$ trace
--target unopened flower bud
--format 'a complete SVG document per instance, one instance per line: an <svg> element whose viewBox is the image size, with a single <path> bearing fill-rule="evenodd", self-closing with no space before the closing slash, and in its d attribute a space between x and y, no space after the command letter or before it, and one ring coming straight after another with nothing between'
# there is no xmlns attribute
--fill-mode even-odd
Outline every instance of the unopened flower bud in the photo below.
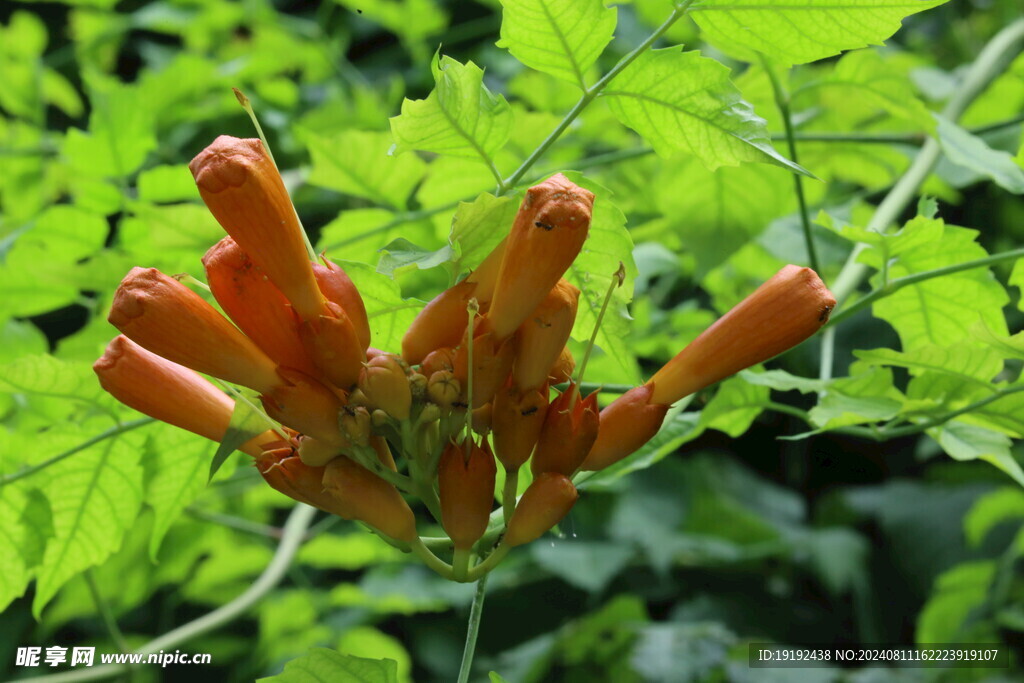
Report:
<svg viewBox="0 0 1024 683"><path fill-rule="evenodd" d="M259 140L221 136L192 160L190 167L203 200L222 227L254 261L264 269L271 280L293 305L303 320L314 321L323 313L324 298L317 286L296 213L277 169Z"/></svg>
<svg viewBox="0 0 1024 683"><path fill-rule="evenodd" d="M577 392L577 386L571 385L549 405L544 422L531 463L531 469L535 476L544 472L556 472L571 477L579 467L591 450L598 435L599 425L599 415L596 402L597 391L586 398L572 396Z"/></svg>
<svg viewBox="0 0 1024 683"><path fill-rule="evenodd" d="M388 536L409 543L417 539L415 517L408 505L393 485L346 457L333 459L326 467L322 482L324 489L342 502L343 509L339 514L345 518L363 521Z"/></svg>
<svg viewBox="0 0 1024 683"><path fill-rule="evenodd" d="M473 338L473 365L472 408L478 408L492 400L495 393L504 383L512 368L516 347L514 338L508 338L499 342L493 332L482 332ZM469 362L469 343L464 341L456 351L454 376L461 382L466 396Z"/></svg>
<svg viewBox="0 0 1024 683"><path fill-rule="evenodd" d="M371 414L371 422L374 427L382 427L391 423L391 416L383 410L379 409L374 409Z"/></svg>
<svg viewBox="0 0 1024 683"><path fill-rule="evenodd" d="M271 487L295 500L311 505L331 514L342 516L345 510L342 503L331 493L325 490L322 482L325 471L324 467L312 467L307 465L289 447L280 449L264 451L257 458L256 465L262 476Z"/></svg>
<svg viewBox="0 0 1024 683"><path fill-rule="evenodd" d="M262 395L262 403L268 414L278 421L328 444L344 447L348 442L340 430L338 423L338 414L343 404L336 394L312 378L300 372L280 367L278 371L280 378L278 384Z"/></svg>
<svg viewBox="0 0 1024 683"><path fill-rule="evenodd" d="M454 376L452 372L446 371L438 371L429 376L427 392L429 399L440 407L444 411L449 411L458 400L461 394L461 383Z"/></svg>
<svg viewBox="0 0 1024 683"><path fill-rule="evenodd" d="M287 299L267 276L264 270L253 262L231 237L225 237L208 251L202 259L211 291L223 310L247 336L277 364L315 375L316 370L299 336L299 320Z"/></svg>
<svg viewBox="0 0 1024 683"><path fill-rule="evenodd" d="M404 420L408 418L412 399L409 381L403 369L394 356L384 355L376 357L364 365L360 373L358 387L374 407L382 409L397 420Z"/></svg>
<svg viewBox="0 0 1024 683"><path fill-rule="evenodd" d="M308 436L302 436L299 441L298 455L304 464L310 467L322 467L335 458L340 456L341 450L339 447L320 441Z"/></svg>
<svg viewBox="0 0 1024 683"><path fill-rule="evenodd" d="M427 391L428 381L426 376L418 372L414 372L408 375L408 381L412 399L418 402L425 400Z"/></svg>
<svg viewBox="0 0 1024 683"><path fill-rule="evenodd" d="M649 402L668 405L743 369L773 357L804 341L824 325L836 303L835 298L812 269L788 265L717 321L657 372L649 381L655 386Z"/></svg>
<svg viewBox="0 0 1024 683"><path fill-rule="evenodd" d="M360 445L368 445L371 432L371 417L367 407L347 405L341 411L339 419L342 431L353 444Z"/></svg>
<svg viewBox="0 0 1024 683"><path fill-rule="evenodd" d="M300 327L300 335L306 349L317 368L331 383L340 388L347 389L357 382L365 357L364 352L353 324L343 309L336 304L329 302L325 306L325 313L316 320L303 322Z"/></svg>
<svg viewBox="0 0 1024 683"><path fill-rule="evenodd" d="M347 404L353 406L361 406L370 407L371 405L369 400L361 390L358 387L349 392Z"/></svg>
<svg viewBox="0 0 1024 683"><path fill-rule="evenodd" d="M452 348L458 345L464 334L467 324L466 307L476 288L476 283L464 280L436 296L416 317L408 329L402 340L402 356L409 364L419 364L434 350L444 347Z"/></svg>
<svg viewBox="0 0 1024 683"><path fill-rule="evenodd" d="M509 523L503 542L508 548L525 544L537 539L561 521L576 502L578 494L569 477L553 472L546 472L537 476L520 499Z"/></svg>
<svg viewBox="0 0 1024 683"><path fill-rule="evenodd" d="M93 368L103 388L122 403L151 417L218 442L222 440L227 431L235 402L196 372L147 351L123 335L118 335L108 346L103 356L94 363ZM242 445L238 449L256 457L261 451L260 445L274 441L279 438L274 432L268 431Z"/></svg>
<svg viewBox="0 0 1024 683"><path fill-rule="evenodd" d="M266 392L279 383L275 363L248 338L197 294L178 281L153 268L148 269L135 267L129 272L116 292L108 320L129 338L150 351L181 365L226 381L246 386L260 392Z"/></svg>
<svg viewBox="0 0 1024 683"><path fill-rule="evenodd" d="M421 373L428 377L439 371L451 371L454 369L455 353L454 349L449 347L443 347L433 351L424 358L421 364Z"/></svg>
<svg viewBox="0 0 1024 683"><path fill-rule="evenodd" d="M313 267L314 275L321 293L329 300L343 309L355 328L361 348L365 350L370 345L371 335L367 314L363 300L356 287L345 271L322 255L323 265L314 263Z"/></svg>
<svg viewBox="0 0 1024 683"><path fill-rule="evenodd" d="M486 531L494 498L496 464L485 439L480 445L450 442L443 451L438 465L438 481L443 527L453 542L455 548L461 550L469 549Z"/></svg>
<svg viewBox="0 0 1024 683"><path fill-rule="evenodd" d="M579 253L589 231L594 198L592 193L575 185L560 173L528 189L508 237L488 316L496 340L503 340L512 334L553 288Z"/></svg>
<svg viewBox="0 0 1024 683"><path fill-rule="evenodd" d="M492 423L495 454L502 463L506 470L516 470L528 460L541 433L549 403L547 386L524 390L510 383L497 392L494 400Z"/></svg>
<svg viewBox="0 0 1024 683"><path fill-rule="evenodd" d="M426 403L421 411L418 419L422 423L428 423L437 420L441 417L441 411L439 407L432 403Z"/></svg>
<svg viewBox="0 0 1024 683"><path fill-rule="evenodd" d="M651 439L659 431L669 406L649 402L655 389L651 383L635 388L619 397L601 411L599 432L593 447L581 466L582 470L599 470L609 466L636 451Z"/></svg>
<svg viewBox="0 0 1024 683"><path fill-rule="evenodd" d="M552 366L558 361L575 323L580 290L564 279L560 279L556 285L518 328L517 351L513 374L516 385L524 389L537 388L546 382Z"/></svg>
<svg viewBox="0 0 1024 683"><path fill-rule="evenodd" d="M561 352L558 359L554 364L549 372L549 381L552 385L565 383L571 380L576 364L572 354L566 346Z"/></svg>

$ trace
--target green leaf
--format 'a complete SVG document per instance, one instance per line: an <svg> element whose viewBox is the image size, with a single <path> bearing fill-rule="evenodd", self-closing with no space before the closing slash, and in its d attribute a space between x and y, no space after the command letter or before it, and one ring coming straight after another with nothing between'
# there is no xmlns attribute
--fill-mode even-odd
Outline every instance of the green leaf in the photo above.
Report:
<svg viewBox="0 0 1024 683"><path fill-rule="evenodd" d="M44 607L63 584L83 570L98 565L118 549L125 533L135 522L142 500L142 468L140 464L143 445L142 435L129 433L96 444L47 468L44 475L39 475L43 491L50 503L54 535L48 542L37 575L37 584L32 609L37 619ZM86 434L74 433L76 440L84 440Z"/></svg>
<svg viewBox="0 0 1024 683"><path fill-rule="evenodd" d="M12 262L25 261L35 262L45 260L68 267L102 249L109 230L107 222L103 216L69 205L56 205L48 208L39 216L32 227L18 238L8 257Z"/></svg>
<svg viewBox="0 0 1024 683"><path fill-rule="evenodd" d="M0 610L4 610L15 599L23 595L40 559L47 540L53 534L48 501L39 492L30 489L31 482L23 481L0 485L0 562L5 570L0 573Z"/></svg>
<svg viewBox="0 0 1024 683"><path fill-rule="evenodd" d="M1006 434L958 420L952 420L939 427L931 428L927 433L934 438L949 456L960 461L979 459L986 461L998 468L1024 486L1024 471L1011 453L1012 441Z"/></svg>
<svg viewBox="0 0 1024 683"><path fill-rule="evenodd" d="M66 400L73 400L88 406L95 406L109 411L112 406L118 405L114 399L102 389L88 364L63 361L48 355L35 355L20 358L11 363L0 366L0 392L6 392Z"/></svg>
<svg viewBox="0 0 1024 683"><path fill-rule="evenodd" d="M374 0L368 3L363 0L333 0L365 18L380 24L400 37L419 61L421 52L425 49L423 45L426 38L444 31L448 23L448 16L435 0Z"/></svg>
<svg viewBox="0 0 1024 683"><path fill-rule="evenodd" d="M748 369L740 372L738 376L744 381L751 385L762 386L778 391L790 391L795 390L806 394L815 393L825 390L829 385L829 381L795 376L783 370L771 370L756 372Z"/></svg>
<svg viewBox="0 0 1024 683"><path fill-rule="evenodd" d="M922 609L917 622L915 637L916 643L927 644L962 642L962 628L972 612L986 601L990 587L996 572L996 563L990 560L962 563L946 571L937 578L932 595Z"/></svg>
<svg viewBox="0 0 1024 683"><path fill-rule="evenodd" d="M686 218L669 223L685 248L693 253L698 278L720 264L750 240L761 234L774 219L795 207L792 181L788 173L777 168L761 165L745 165L738 167L723 167L711 172L693 158L664 161L654 188L657 207L665 216Z"/></svg>
<svg viewBox="0 0 1024 683"><path fill-rule="evenodd" d="M403 299L398 283L365 264L345 261L336 261L349 276L362 296L367 312L372 338L371 344L376 348L397 352L401 347L401 340L416 314L425 304L414 299Z"/></svg>
<svg viewBox="0 0 1024 683"><path fill-rule="evenodd" d="M786 64L800 64L828 57L846 50L881 44L898 30L904 17L943 4L947 0L793 0L781 5L774 0L697 0L689 11L707 39L717 46L748 61L757 61L756 54L761 53Z"/></svg>
<svg viewBox="0 0 1024 683"><path fill-rule="evenodd" d="M391 659L378 660L346 655L324 648L312 648L305 655L286 664L283 672L275 676L258 679L260 683L268 682L281 683L324 683L328 681L335 683L398 683L397 663Z"/></svg>
<svg viewBox="0 0 1024 683"><path fill-rule="evenodd" d="M152 113L148 102L137 86L121 84L115 81L94 79L89 88L92 107L88 133L75 129L70 130L65 138L62 151L74 171L90 177L125 177L137 170L145 160L148 154L157 147Z"/></svg>
<svg viewBox="0 0 1024 683"><path fill-rule="evenodd" d="M137 179L138 196L140 200L156 203L165 203L181 201L198 201L200 197L197 186L187 165L159 165L141 172Z"/></svg>
<svg viewBox="0 0 1024 683"><path fill-rule="evenodd" d="M338 651L344 654L350 653L373 659L394 660L397 665L397 679L402 683L411 683L412 660L401 640L378 629L368 626L359 626L346 630L339 639L337 645Z"/></svg>
<svg viewBox="0 0 1024 683"><path fill-rule="evenodd" d="M229 422L228 428L220 442L210 463L207 480L211 481L216 473L228 458L244 443L268 430L268 425L265 419L247 402L240 400L236 400Z"/></svg>
<svg viewBox="0 0 1024 683"><path fill-rule="evenodd" d="M507 683L506 679L505 679L500 675L496 672L492 671L489 674L489 679L490 683Z"/></svg>
<svg viewBox="0 0 1024 683"><path fill-rule="evenodd" d="M810 411L812 423L823 429L891 419L899 413L902 406L902 396L893 385L892 372L886 368L870 368L858 363L851 367L851 376L834 380L824 395Z"/></svg>
<svg viewBox="0 0 1024 683"><path fill-rule="evenodd" d="M975 268L925 280L903 288L876 301L872 308L874 315L890 323L899 335L905 352L923 346L947 346L971 336L971 329L980 319L993 330L1005 335L1006 325L1002 310L1008 299L1004 289L987 268ZM862 253L860 260L880 271L887 260L889 280L985 257L987 253L976 241L977 231L944 224L941 220L918 217L912 220L892 239L876 238L878 246ZM876 286L881 284L879 274L875 279Z"/></svg>
<svg viewBox="0 0 1024 683"><path fill-rule="evenodd" d="M452 264L452 271L455 276L480 264L486 257L507 235L518 211L519 203L511 196L496 197L485 192L471 202L460 202L452 219L449 243L456 251L458 255Z"/></svg>
<svg viewBox="0 0 1024 683"><path fill-rule="evenodd" d="M968 543L972 546L977 547L982 543L989 532L997 525L1006 521L1024 518L1024 491L1018 488L1007 487L993 491L979 498L964 519L964 530Z"/></svg>
<svg viewBox="0 0 1024 683"><path fill-rule="evenodd" d="M682 151L694 155L710 170L752 161L771 163L805 174L804 169L780 155L771 145L764 120L756 116L729 78L729 69L715 60L703 57L697 52L682 52L680 46L645 52L615 78L602 93L616 117L643 137L663 158Z"/></svg>
<svg viewBox="0 0 1024 683"><path fill-rule="evenodd" d="M576 84L582 88L586 88L585 75L611 40L616 26L617 9L605 7L603 0L502 0L503 9L500 39L497 45L508 49L510 53L526 66Z"/></svg>
<svg viewBox="0 0 1024 683"><path fill-rule="evenodd" d="M723 381L715 395L701 413L700 424L705 428L717 429L735 438L744 433L763 410L770 397L770 389L766 386L759 386L749 383L743 378L735 377Z"/></svg>
<svg viewBox="0 0 1024 683"><path fill-rule="evenodd" d="M304 133L303 138L311 154L312 166L308 183L335 190L400 210L406 208L409 195L423 177L427 165L414 154L391 155L392 143L389 134L376 132L349 130L330 136L320 136L311 132Z"/></svg>
<svg viewBox="0 0 1024 683"><path fill-rule="evenodd" d="M906 353L884 348L869 350L854 350L854 355L859 359L872 365L881 365L907 368L915 375L930 371L953 375L980 386L989 387L991 381L1003 368L1002 358L994 349L979 349L976 345L957 344L945 348L937 346L922 346Z"/></svg>
<svg viewBox="0 0 1024 683"><path fill-rule="evenodd" d="M385 543L377 537L360 529L347 534L321 534L302 546L297 555L298 562L319 569L335 569L354 570L385 563L401 561L403 557L401 552Z"/></svg>
<svg viewBox="0 0 1024 683"><path fill-rule="evenodd" d="M594 193L595 199L589 233L580 253L566 272L565 278L581 290L580 299L572 337L580 341L589 340L613 278L621 263L625 268L625 281L616 288L596 338L596 344L624 375L634 381L639 380L636 358L626 341L629 333L629 318L626 306L631 301L637 269L632 255L633 243L625 224L625 216L611 201L612 194L607 188L574 172L566 172L566 177L576 184Z"/></svg>
<svg viewBox="0 0 1024 683"><path fill-rule="evenodd" d="M503 147L510 133L512 121L511 108L503 96L492 94L483 83L484 71L471 62L463 64L449 57L436 55L431 65L436 87L425 100L403 100L400 115L391 119L391 129L400 151L407 149L423 150L456 157L480 158L490 165L496 152Z"/></svg>
<svg viewBox="0 0 1024 683"><path fill-rule="evenodd" d="M1024 194L1024 170L1014 162L1014 158L1007 152L993 149L981 138L972 134L955 123L938 114L932 114L938 122L937 134L939 143L948 160L955 164L987 177L1004 189L1015 194Z"/></svg>
<svg viewBox="0 0 1024 683"><path fill-rule="evenodd" d="M377 271L394 279L398 275L407 270L412 269L425 270L451 263L454 259L455 253L451 246L446 245L436 250L428 250L418 246L403 238L399 238L394 240L380 250L382 255L377 265Z"/></svg>
<svg viewBox="0 0 1024 683"><path fill-rule="evenodd" d="M539 566L550 572L570 585L575 586L591 593L599 593L625 568L635 555L635 551L629 547L610 542L561 540L557 541L532 543L530 547L532 556Z"/></svg>

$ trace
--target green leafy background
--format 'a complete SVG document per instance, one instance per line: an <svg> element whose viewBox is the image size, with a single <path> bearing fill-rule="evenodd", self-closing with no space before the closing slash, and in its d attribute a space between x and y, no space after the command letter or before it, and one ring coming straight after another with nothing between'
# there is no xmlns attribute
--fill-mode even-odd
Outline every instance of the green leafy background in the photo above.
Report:
<svg viewBox="0 0 1024 683"><path fill-rule="evenodd" d="M950 111L986 42L1020 16L1019 0L797 0L632 0L336 0L323 3L67 0L0 4L0 671L5 679L43 672L14 665L17 646L86 645L107 653L137 647L242 595L271 562L292 503L264 485L245 455L231 454L207 484L217 445L140 417L99 390L90 367L114 333L105 316L120 278L135 264L200 276L199 258L222 234L200 200L185 164L218 134L253 135L230 89L238 86L252 98L313 242L344 265L365 298L376 346L393 350L423 302L478 263L508 227L524 188L558 170L597 194L591 236L568 276L583 292L573 348L579 358L618 262L628 274L599 333L587 380L614 388L639 382L785 263L810 263L794 182L799 182L820 272L829 285L852 282L830 332L674 407L659 435L638 453L581 484L584 496L558 532L512 554L490 581L474 676L511 681L760 681L773 671L746 668L746 643L1003 643L1017 667L1024 628L1024 472L1021 467L1024 403L1020 246L1024 235L1024 58L1014 48L962 111ZM446 583L358 527L319 516L280 582L230 624L177 647L214 656L212 665L165 670L192 680L371 681L455 680L472 587ZM940 159L894 216L877 226L878 205L928 144ZM781 670L777 680L938 680L911 672L824 669ZM982 670L958 669L940 680L1009 680ZM797 152L785 140L789 119Z"/></svg>

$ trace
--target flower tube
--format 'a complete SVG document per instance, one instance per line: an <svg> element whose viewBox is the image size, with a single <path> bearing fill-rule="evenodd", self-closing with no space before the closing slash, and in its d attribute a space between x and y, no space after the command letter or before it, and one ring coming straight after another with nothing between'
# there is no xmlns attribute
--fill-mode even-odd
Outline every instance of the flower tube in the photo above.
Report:
<svg viewBox="0 0 1024 683"><path fill-rule="evenodd" d="M515 384L523 389L534 389L547 382L551 369L559 359L573 327L577 312L580 290L564 279L560 279L556 285L523 323L518 328L518 348L513 373Z"/></svg>
<svg viewBox="0 0 1024 683"><path fill-rule="evenodd" d="M304 320L315 320L322 314L325 299L317 284L296 213L278 170L258 139L242 139L222 135L195 157L189 165L203 200L222 227L255 262L264 269L271 280L288 299Z"/></svg>

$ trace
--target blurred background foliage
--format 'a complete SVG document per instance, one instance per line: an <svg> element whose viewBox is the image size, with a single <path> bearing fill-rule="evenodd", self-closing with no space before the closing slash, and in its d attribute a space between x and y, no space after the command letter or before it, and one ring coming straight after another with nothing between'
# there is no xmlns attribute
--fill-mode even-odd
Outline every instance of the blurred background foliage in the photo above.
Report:
<svg viewBox="0 0 1024 683"><path fill-rule="evenodd" d="M251 97L314 244L347 264L375 316L375 345L391 350L420 305L482 254L490 235L471 232L515 211L515 199L472 199L495 188L490 172L478 159L408 153L393 156L390 123L405 99L424 99L435 84L428 64L436 51L486 68L486 86L507 98L514 116L508 142L493 157L506 177L541 141L579 97L575 86L526 68L496 44L502 15L498 0L201 1L71 0L55 3L6 2L0 5L0 467L0 669L4 678L36 672L13 667L17 645L90 644L109 652L140 644L238 596L268 564L289 505L238 455L206 486L211 444L160 424L134 428L28 476L6 480L137 416L100 391L89 368L114 333L105 318L113 290L132 265L200 275L199 258L223 233L202 204L185 164L218 135L252 136L251 125L230 90L239 87ZM882 643L999 642L1024 646L1023 492L1006 474L978 460L951 462L993 453L914 434L881 443L837 432L779 441L808 430L805 409L819 410L811 427L864 424L921 408L933 393L908 390L914 366L888 358L854 360L853 349L912 347L921 333L962 341L980 311L997 335L1020 329L1018 276L1004 263L973 287L944 277L952 328L923 333L920 324L877 308L848 318L836 333L835 376L854 373L826 405L814 401L819 385L751 372L697 397L651 445L614 474L593 479L561 531L513 554L490 581L477 664L512 681L935 680L932 671L748 670L745 643ZM807 263L790 173L754 163L710 172L692 156L658 157L598 98L530 172L531 179L556 170L581 170L607 201L585 257L598 292L624 253L635 281L630 323L612 321L588 380L630 384L656 367L784 263ZM793 68L787 76L802 165L823 181L805 181L824 280L835 278L875 204L906 168L965 67L1000 28L1021 15L1019 0L960 0L912 17L889 44ZM350 523L323 519L314 526L282 585L236 623L182 647L213 654L213 665L163 672L196 680L239 681L270 675L314 645L397 662L400 680L453 680L473 587L446 583ZM945 232L926 207L910 249L933 267L1017 248L1024 236L1024 203L977 165L943 161L923 189L937 200ZM996 148L1018 153L1024 105L1024 58L1019 58L978 97L959 122ZM730 58L729 45L708 44L687 18L669 29L664 44L687 44L734 67L733 79L775 135L784 130L765 69ZM672 9L668 0L619 2L616 38L597 64L604 70L645 38ZM1022 414L1017 403L987 418L1015 422L998 435L1003 469L1011 472L1019 453L1009 440ZM798 377L818 376L818 345L812 341L785 357L783 367ZM960 669L942 680L1010 680L1010 672ZM962 440L994 439L991 424L974 422ZM1005 356L1007 378L1019 372L1019 348ZM463 240L448 244L454 218ZM955 392L934 410L958 406ZM140 681L161 675L141 668Z"/></svg>

